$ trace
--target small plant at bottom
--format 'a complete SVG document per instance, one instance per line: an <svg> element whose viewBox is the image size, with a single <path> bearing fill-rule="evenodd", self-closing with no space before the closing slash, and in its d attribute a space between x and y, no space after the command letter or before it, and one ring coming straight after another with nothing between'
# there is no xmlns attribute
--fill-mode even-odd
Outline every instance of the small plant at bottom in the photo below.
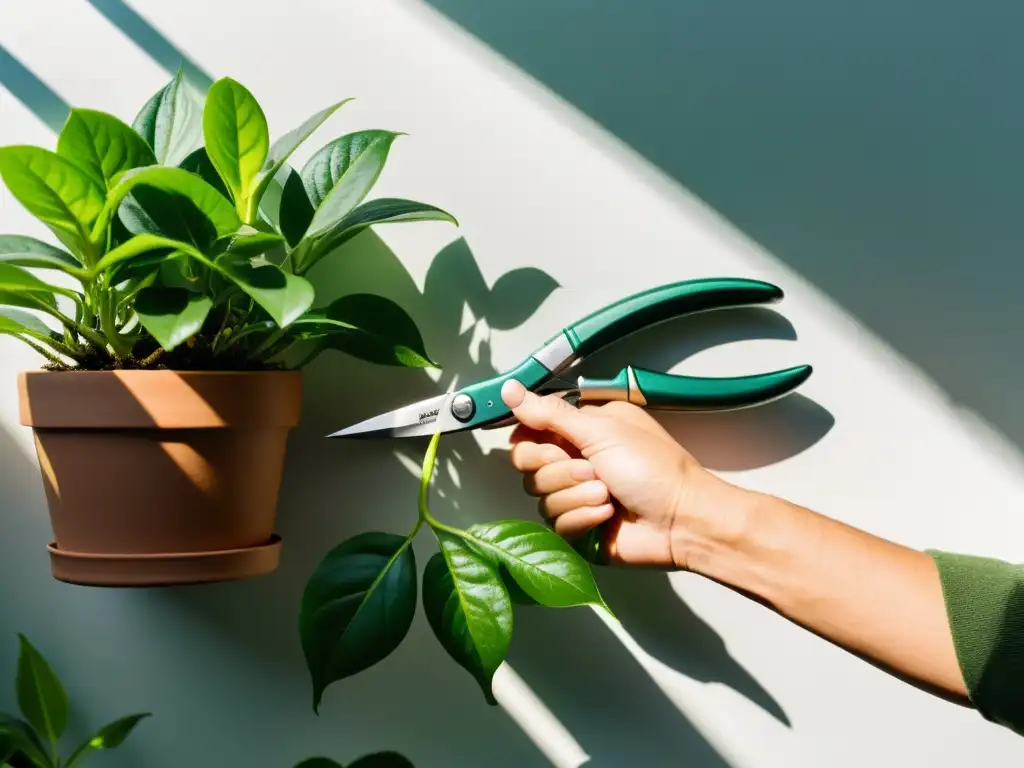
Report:
<svg viewBox="0 0 1024 768"><path fill-rule="evenodd" d="M60 680L47 661L25 636L19 634L20 648L15 683L17 700L22 718L0 713L0 768L72 768L86 755L94 751L118 748L142 720L149 717L149 713L134 714L116 720L98 730L96 734L76 747L67 759L63 761L58 752L58 744L67 724L69 712L68 697Z"/></svg>
<svg viewBox="0 0 1024 768"><path fill-rule="evenodd" d="M422 468L417 522L406 536L382 532L363 532L343 542L326 555L307 582L300 609L301 643L312 680L314 711L318 711L325 687L377 664L395 650L406 637L416 611L418 580L412 541L425 524L433 534L441 550L428 561L423 572L422 603L429 625L447 654L477 680L489 705L496 705L491 683L510 646L513 624L513 603L560 608L591 605L611 613L600 594L588 563L565 539L539 523L515 519L477 524L463 530L443 523L430 514L428 498L440 434L435 434L426 452Z"/></svg>
<svg viewBox="0 0 1024 768"><path fill-rule="evenodd" d="M307 759L298 764L295 768L414 768L413 764L406 758L398 753L388 751L365 755L359 758L354 762L346 766L328 758L320 757L315 757Z"/></svg>

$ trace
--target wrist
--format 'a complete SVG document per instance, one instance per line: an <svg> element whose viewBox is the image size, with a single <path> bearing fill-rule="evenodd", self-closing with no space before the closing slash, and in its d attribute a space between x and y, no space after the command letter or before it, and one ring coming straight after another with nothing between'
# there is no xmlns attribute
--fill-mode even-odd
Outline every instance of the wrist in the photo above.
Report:
<svg viewBox="0 0 1024 768"><path fill-rule="evenodd" d="M714 477L707 488L699 490L702 496L699 504L683 500L673 526L672 553L677 567L694 572L778 607L785 600L787 575L790 571L787 563L801 524L796 508L784 501L766 494L740 488Z"/></svg>

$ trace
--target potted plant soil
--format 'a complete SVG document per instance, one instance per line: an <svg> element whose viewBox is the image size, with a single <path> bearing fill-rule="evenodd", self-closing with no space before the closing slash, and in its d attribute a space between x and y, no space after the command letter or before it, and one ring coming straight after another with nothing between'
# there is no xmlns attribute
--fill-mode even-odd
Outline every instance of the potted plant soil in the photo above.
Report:
<svg viewBox="0 0 1024 768"><path fill-rule="evenodd" d="M440 208L404 199L367 199L399 133L371 129L343 135L322 146L299 171L287 165L290 154L345 102L333 104L271 143L265 114L249 90L228 77L213 84L202 103L193 96L179 74L148 101L130 126L103 112L74 108L60 134L55 152L32 146L0 147L0 177L17 200L53 232L55 244L20 235L0 236L0 333L17 336L45 358L46 366L19 377L21 422L32 428L55 535L49 549L54 577L79 584L133 586L203 582L251 577L275 570L281 545L273 527L289 431L298 422L301 408L301 367L328 348L378 363L413 367L432 366L415 323L399 306L380 296L358 293L321 307L306 272L365 228L379 223L436 220L457 222Z"/></svg>

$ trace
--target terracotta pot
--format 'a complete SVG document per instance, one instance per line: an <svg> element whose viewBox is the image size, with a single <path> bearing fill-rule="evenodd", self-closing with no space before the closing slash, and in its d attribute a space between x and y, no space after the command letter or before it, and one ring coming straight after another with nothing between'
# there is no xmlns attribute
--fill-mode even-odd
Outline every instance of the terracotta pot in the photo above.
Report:
<svg viewBox="0 0 1024 768"><path fill-rule="evenodd" d="M49 547L53 576L67 582L100 586L147 586L219 581L254 577L277 569L281 544L273 529L289 430L298 423L301 406L301 374L290 372L185 372L163 371L64 372L32 371L19 375L21 424L32 427L55 538Z"/></svg>

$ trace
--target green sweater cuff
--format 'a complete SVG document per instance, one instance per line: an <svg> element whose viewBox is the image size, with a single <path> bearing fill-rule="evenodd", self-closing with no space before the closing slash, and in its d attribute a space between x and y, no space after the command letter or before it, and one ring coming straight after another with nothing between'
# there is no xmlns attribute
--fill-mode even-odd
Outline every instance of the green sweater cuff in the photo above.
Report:
<svg viewBox="0 0 1024 768"><path fill-rule="evenodd" d="M983 717L1024 735L1024 566L989 558L928 550L938 569L948 617L959 664L972 702Z"/></svg>

